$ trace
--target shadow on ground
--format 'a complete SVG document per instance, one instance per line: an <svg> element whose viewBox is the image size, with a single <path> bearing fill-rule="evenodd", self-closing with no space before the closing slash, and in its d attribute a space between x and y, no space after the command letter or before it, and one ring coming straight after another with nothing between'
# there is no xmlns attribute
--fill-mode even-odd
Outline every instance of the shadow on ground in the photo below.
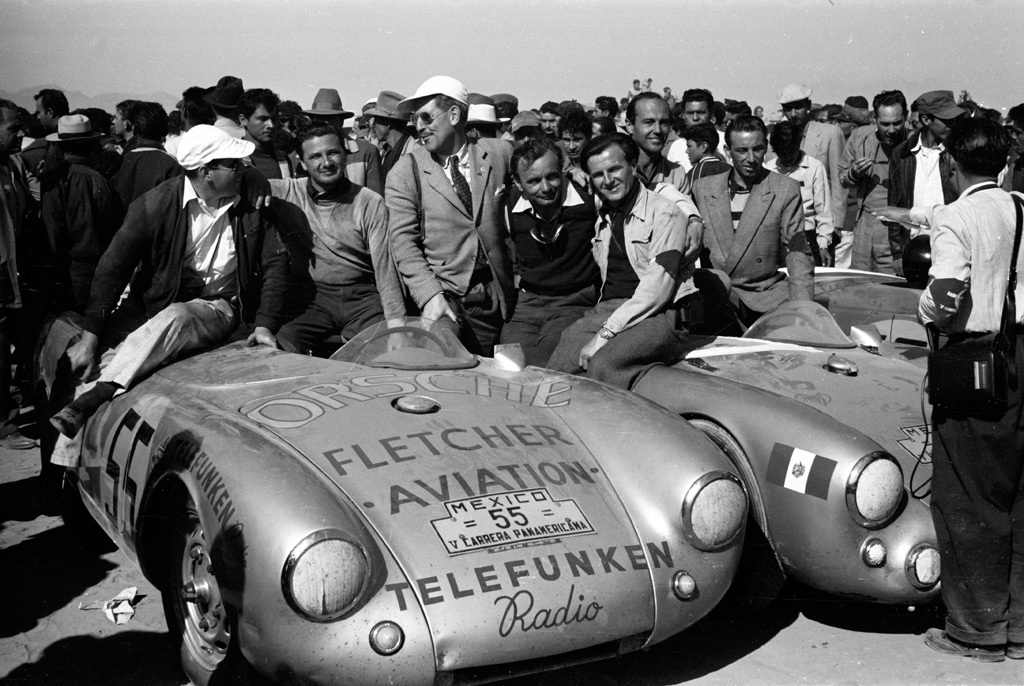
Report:
<svg viewBox="0 0 1024 686"><path fill-rule="evenodd" d="M172 649L169 635L143 631L125 631L106 637L78 636L61 639L48 646L37 661L21 665L8 674L4 680L6 686L37 686L45 684L67 686L179 686L188 682L181 670L176 651ZM164 655L167 659L153 659Z"/></svg>
<svg viewBox="0 0 1024 686"><path fill-rule="evenodd" d="M40 532L0 551L0 587L6 589L4 608L0 615L0 638L10 637L33 629L40 620L55 612L107 577L117 565L101 557L117 547L97 529L91 530L85 527L63 525ZM31 486L24 480L0 485L0 500L13 493L23 493ZM4 522L18 518L5 514Z"/></svg>

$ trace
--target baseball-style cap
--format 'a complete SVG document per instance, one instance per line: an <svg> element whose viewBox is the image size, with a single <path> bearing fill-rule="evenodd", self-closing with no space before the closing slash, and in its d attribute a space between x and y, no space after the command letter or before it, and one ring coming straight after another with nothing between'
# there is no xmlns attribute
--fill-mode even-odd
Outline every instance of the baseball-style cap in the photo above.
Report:
<svg viewBox="0 0 1024 686"><path fill-rule="evenodd" d="M915 100L919 112L940 119L953 119L967 112L955 103L952 91L944 90L926 92Z"/></svg>
<svg viewBox="0 0 1024 686"><path fill-rule="evenodd" d="M512 119L510 127L513 133L524 127L541 127L541 122L540 117L534 112L528 110L526 111L520 112Z"/></svg>
<svg viewBox="0 0 1024 686"><path fill-rule="evenodd" d="M779 104L785 104L811 98L812 91L809 87L803 84L795 83L790 83L785 86L779 94Z"/></svg>
<svg viewBox="0 0 1024 686"><path fill-rule="evenodd" d="M468 93L466 88L460 81L448 76L441 75L432 77L423 83L416 91L414 95L399 102L397 109L404 116L412 113L428 101L439 95L447 96L468 107Z"/></svg>
<svg viewBox="0 0 1024 686"><path fill-rule="evenodd" d="M179 163L186 170L194 170L216 159L240 159L250 156L255 150L255 144L249 141L233 137L222 130L210 125L197 125L185 132L179 141L176 156Z"/></svg>

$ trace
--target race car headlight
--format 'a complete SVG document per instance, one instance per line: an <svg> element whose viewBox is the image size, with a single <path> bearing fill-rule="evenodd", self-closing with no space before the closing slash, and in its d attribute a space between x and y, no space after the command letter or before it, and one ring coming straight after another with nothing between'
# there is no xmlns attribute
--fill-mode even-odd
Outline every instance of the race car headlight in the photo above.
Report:
<svg viewBox="0 0 1024 686"><path fill-rule="evenodd" d="M746 519L747 501L745 492L737 477L727 472L714 471L703 475L688 490L682 506L682 528L684 536L691 545L703 551L715 551L726 547L738 536Z"/></svg>
<svg viewBox="0 0 1024 686"><path fill-rule="evenodd" d="M906 560L906 573L909 581L916 587L923 590L931 588L939 581L941 573L941 561L939 551L930 544L919 544L912 549Z"/></svg>
<svg viewBox="0 0 1024 686"><path fill-rule="evenodd" d="M876 529L886 525L897 512L905 494L902 470L895 458L885 452L877 451L862 458L851 471L846 485L846 499L848 509L854 521L868 529Z"/></svg>
<svg viewBox="0 0 1024 686"><path fill-rule="evenodd" d="M282 585L285 597L293 610L311 620L318 622L327 622L342 616L357 602L366 587L369 577L369 567L366 556L360 546L350 540L343 532L336 530L322 530L306 537L290 553L283 570Z"/></svg>

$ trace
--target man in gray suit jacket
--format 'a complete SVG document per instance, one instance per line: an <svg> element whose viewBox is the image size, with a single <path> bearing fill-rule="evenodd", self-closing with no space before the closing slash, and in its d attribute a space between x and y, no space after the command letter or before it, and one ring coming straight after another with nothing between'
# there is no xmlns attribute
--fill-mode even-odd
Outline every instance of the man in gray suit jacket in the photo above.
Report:
<svg viewBox="0 0 1024 686"><path fill-rule="evenodd" d="M761 119L746 114L735 119L726 130L726 139L733 162L733 171L701 178L694 183L693 196L705 224L704 243L711 266L725 272L732 281L731 302L736 306L741 321L747 325L786 300L812 300L814 288L814 264L811 250L804 233L801 195L799 185L789 177L764 170L763 162L767 147L767 130ZM784 266L789 268L789 279L777 269Z"/></svg>
<svg viewBox="0 0 1024 686"><path fill-rule="evenodd" d="M503 209L504 181L509 169L510 147L503 141L485 138L470 144L465 135L468 108L466 87L451 77L439 76L427 80L412 97L399 103L399 113L412 114L422 145L400 159L388 175L385 193L393 255L411 299L424 318L435 320L447 319L458 325L460 339L471 352L491 356L503 322L510 318L515 296Z"/></svg>

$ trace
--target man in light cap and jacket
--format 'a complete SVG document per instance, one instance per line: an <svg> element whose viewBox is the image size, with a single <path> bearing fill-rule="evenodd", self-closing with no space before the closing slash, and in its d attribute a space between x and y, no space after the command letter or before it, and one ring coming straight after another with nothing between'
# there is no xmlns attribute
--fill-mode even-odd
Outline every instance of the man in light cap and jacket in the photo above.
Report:
<svg viewBox="0 0 1024 686"><path fill-rule="evenodd" d="M288 257L268 214L260 211L256 197L270 195L259 174L243 191L243 159L253 153L253 144L208 125L197 125L183 135L176 155L186 174L161 184L132 204L122 225L97 266L84 315L82 338L66 351L71 370L87 383L99 372L97 383L50 419L61 434L52 461L73 467L81 448L72 441L95 411L142 376L188 351L224 342L243 321L255 325L246 344L278 347L274 336L285 299L288 277ZM126 298L119 297L130 282Z"/></svg>
<svg viewBox="0 0 1024 686"><path fill-rule="evenodd" d="M458 327L460 339L472 353L491 356L503 323L511 316L515 296L503 209L504 181L508 172L511 149L504 141L483 138L472 144L467 138L468 92L462 83L448 76L436 76L423 83L412 97L401 101L398 110L403 116L412 115L422 145L400 159L388 175L385 193L393 255L411 300L427 320L448 320Z"/></svg>
<svg viewBox="0 0 1024 686"><path fill-rule="evenodd" d="M811 102L811 89L804 84L792 83L785 86L780 93L779 100L784 116L803 130L800 149L805 154L816 159L824 165L828 176L834 230L837 234L843 229L846 217L847 189L841 184L839 165L845 143L845 139L841 130L835 125L810 120Z"/></svg>

